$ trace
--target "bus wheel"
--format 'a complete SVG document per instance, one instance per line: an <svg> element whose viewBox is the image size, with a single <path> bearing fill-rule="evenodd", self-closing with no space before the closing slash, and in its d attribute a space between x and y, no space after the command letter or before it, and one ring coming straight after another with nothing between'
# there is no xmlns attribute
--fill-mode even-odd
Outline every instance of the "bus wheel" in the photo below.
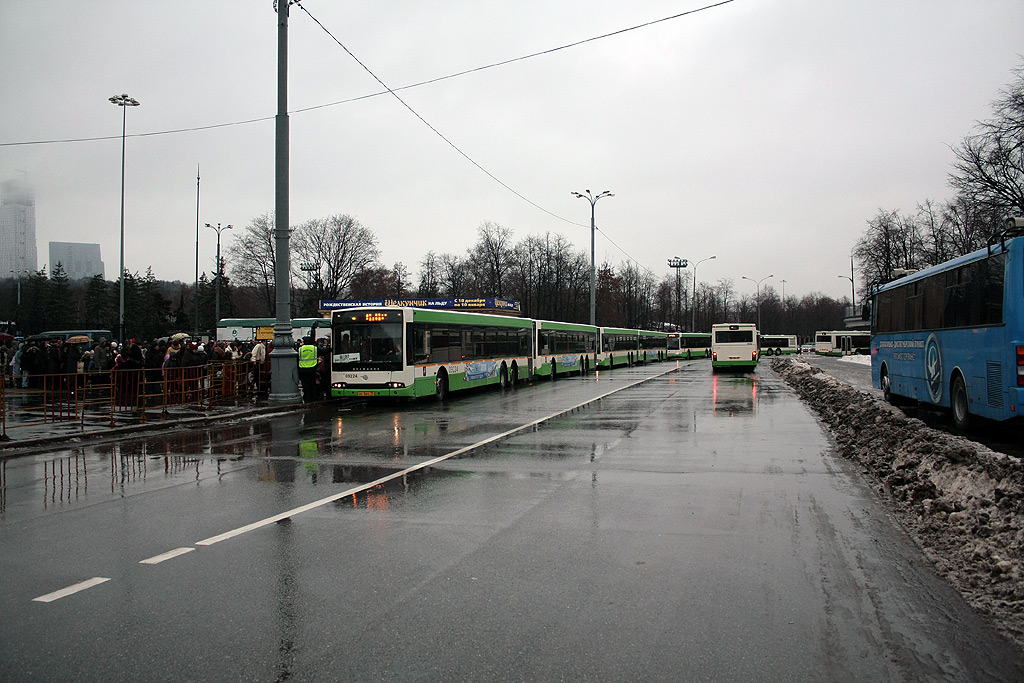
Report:
<svg viewBox="0 0 1024 683"><path fill-rule="evenodd" d="M500 369L499 374L499 380L501 388L503 391L508 389L509 385L508 371L507 366L503 363Z"/></svg>
<svg viewBox="0 0 1024 683"><path fill-rule="evenodd" d="M952 411L953 423L955 428L960 431L968 431L970 427L971 417L969 410L969 403L968 394L965 383L962 377L958 374L953 380L950 391L950 399Z"/></svg>
<svg viewBox="0 0 1024 683"><path fill-rule="evenodd" d="M775 355L780 356L782 355L782 351L781 348L776 348L775 351Z"/></svg>
<svg viewBox="0 0 1024 683"><path fill-rule="evenodd" d="M891 379L890 379L887 367L883 366L880 372L879 382L883 395L885 401L892 405L896 405L895 398L891 390Z"/></svg>
<svg viewBox="0 0 1024 683"><path fill-rule="evenodd" d="M515 388L517 384L518 380L518 368L517 364L513 361L510 372L509 377L509 385L511 388Z"/></svg>
<svg viewBox="0 0 1024 683"><path fill-rule="evenodd" d="M441 402L443 402L448 398L449 388L448 376L445 370L440 370L437 375L435 382L437 399Z"/></svg>

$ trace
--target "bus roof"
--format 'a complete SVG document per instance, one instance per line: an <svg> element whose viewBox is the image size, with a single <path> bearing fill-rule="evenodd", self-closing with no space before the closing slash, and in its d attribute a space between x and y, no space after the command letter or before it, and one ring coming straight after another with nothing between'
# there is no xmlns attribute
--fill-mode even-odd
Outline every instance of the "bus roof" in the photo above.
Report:
<svg viewBox="0 0 1024 683"><path fill-rule="evenodd" d="M931 275L955 268L987 257L991 255L1003 253L1010 248L1002 243L998 243L974 251L970 253L918 271L878 286L872 294L875 294L925 278ZM1007 241L1007 244L1020 240L1024 243L1024 237L1016 237Z"/></svg>

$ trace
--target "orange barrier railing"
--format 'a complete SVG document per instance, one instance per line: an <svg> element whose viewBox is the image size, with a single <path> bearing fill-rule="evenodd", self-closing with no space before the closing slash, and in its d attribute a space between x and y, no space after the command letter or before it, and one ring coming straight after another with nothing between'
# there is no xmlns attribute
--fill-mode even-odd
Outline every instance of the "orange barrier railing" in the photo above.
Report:
<svg viewBox="0 0 1024 683"><path fill-rule="evenodd" d="M244 400L269 393L271 376L263 367L243 360L184 367L137 369L117 369L107 372L13 375L13 388L0 381L0 439L9 441L8 431L16 428L55 423L88 422L104 421L111 426L117 425L117 418L132 416L143 422L147 419L147 413L158 413L165 417L173 407L192 406L202 411L219 402Z"/></svg>

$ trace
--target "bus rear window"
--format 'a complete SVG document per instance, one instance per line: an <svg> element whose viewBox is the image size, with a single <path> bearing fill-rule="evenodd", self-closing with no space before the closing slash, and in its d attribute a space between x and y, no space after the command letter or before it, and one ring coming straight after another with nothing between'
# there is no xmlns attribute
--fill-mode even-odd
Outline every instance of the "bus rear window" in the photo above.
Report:
<svg viewBox="0 0 1024 683"><path fill-rule="evenodd" d="M753 340L753 330L748 329L746 330L719 330L715 331L715 341L717 344L738 343L751 343Z"/></svg>

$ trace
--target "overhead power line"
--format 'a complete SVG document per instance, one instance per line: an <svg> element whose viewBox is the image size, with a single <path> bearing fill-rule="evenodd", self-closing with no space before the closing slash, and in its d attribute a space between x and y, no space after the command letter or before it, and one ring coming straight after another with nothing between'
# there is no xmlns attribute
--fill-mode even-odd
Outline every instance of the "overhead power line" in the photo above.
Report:
<svg viewBox="0 0 1024 683"><path fill-rule="evenodd" d="M731 3L736 0L722 0L722 1L684 12L556 47L430 79L394 88L327 103L291 110L288 114L297 114L350 103L427 85L545 55L665 22ZM269 115L263 117L213 124L148 132L128 134L129 138L196 132L220 128L245 125L273 120L276 116ZM22 146L100 141L121 139L120 135L82 137L23 141L0 142L0 146Z"/></svg>

